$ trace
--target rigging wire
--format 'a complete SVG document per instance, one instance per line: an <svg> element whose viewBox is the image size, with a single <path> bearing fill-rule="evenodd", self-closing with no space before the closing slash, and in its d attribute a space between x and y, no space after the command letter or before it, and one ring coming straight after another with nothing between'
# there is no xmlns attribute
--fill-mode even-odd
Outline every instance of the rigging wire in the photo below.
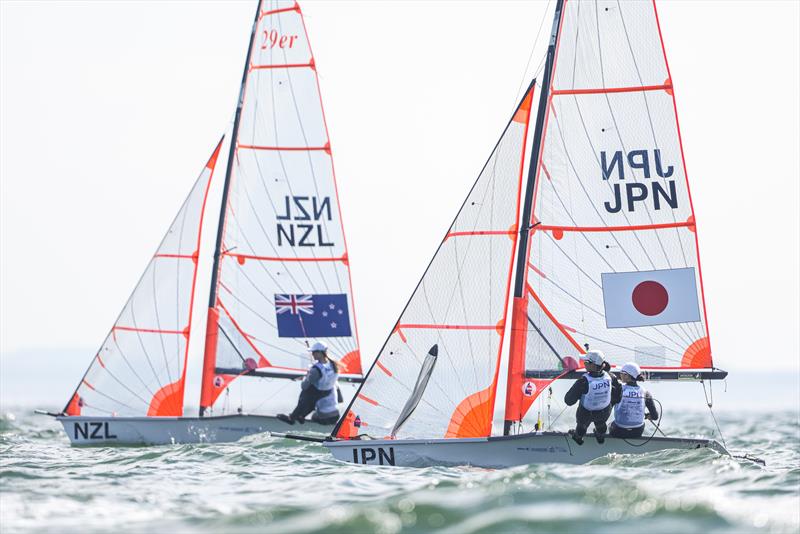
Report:
<svg viewBox="0 0 800 534"><path fill-rule="evenodd" d="M543 27L548 14L550 5L552 0L548 0L548 1L543 11L536 35L532 42L530 51L518 89L515 94L515 99L512 106L511 113L513 114L516 109L517 103L521 97L521 93L524 87L527 78L528 68L530 65ZM542 56L533 77L538 76L539 70L541 70L546 55L546 51Z"/></svg>

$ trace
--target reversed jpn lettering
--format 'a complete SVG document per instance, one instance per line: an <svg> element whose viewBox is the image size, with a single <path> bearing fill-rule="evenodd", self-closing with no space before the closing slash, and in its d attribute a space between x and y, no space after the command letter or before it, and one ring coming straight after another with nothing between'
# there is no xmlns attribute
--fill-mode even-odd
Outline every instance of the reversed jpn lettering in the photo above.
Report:
<svg viewBox="0 0 800 534"><path fill-rule="evenodd" d="M621 151L616 151L613 156L610 163L607 163L606 151L601 151L601 164L604 180L608 180L616 166L618 169L618 176L620 180L624 180L623 159L623 155Z"/></svg>
<svg viewBox="0 0 800 534"><path fill-rule="evenodd" d="M609 213L619 213L623 208L630 212L634 212L638 206L645 206L651 202L654 210L659 210L667 206L672 209L678 209L677 187L674 180L659 181L655 180L644 182L616 183L612 185L613 200L604 202L605 210ZM656 178L651 172L653 168L657 176L661 178L671 178L674 173L674 168L671 164L665 166L660 149L652 149L652 166L650 152L646 149L631 150L625 154L621 151L615 151L609 162L609 157L605 151L600 151L600 160L603 180L609 180L614 173L620 181L625 180L625 163L629 167L635 178L639 172L644 179ZM652 197L652 201L647 200Z"/></svg>

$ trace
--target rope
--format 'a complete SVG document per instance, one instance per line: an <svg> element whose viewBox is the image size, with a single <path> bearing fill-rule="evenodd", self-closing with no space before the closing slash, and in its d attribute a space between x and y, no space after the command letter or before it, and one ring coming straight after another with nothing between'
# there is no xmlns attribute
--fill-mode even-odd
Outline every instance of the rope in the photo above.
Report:
<svg viewBox="0 0 800 534"><path fill-rule="evenodd" d="M713 389L710 383L708 393L706 390L705 381L701 380L700 382L703 388L705 399L718 433L723 444L726 450L728 448L720 427L713 411Z"/></svg>

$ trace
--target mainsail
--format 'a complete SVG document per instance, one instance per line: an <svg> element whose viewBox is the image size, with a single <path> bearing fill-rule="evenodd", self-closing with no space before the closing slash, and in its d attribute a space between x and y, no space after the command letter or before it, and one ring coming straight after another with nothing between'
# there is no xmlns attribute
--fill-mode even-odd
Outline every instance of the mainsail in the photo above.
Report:
<svg viewBox="0 0 800 534"><path fill-rule="evenodd" d="M519 200L527 134L533 90L530 86L505 129L375 362L357 396L335 432L339 437L350 437L362 433L378 436L389 436L413 392L426 356L432 346L438 345L438 363L428 377L426 387L413 412L396 432L396 437L474 437L490 435L515 248L518 234Z"/></svg>
<svg viewBox="0 0 800 534"><path fill-rule="evenodd" d="M181 416L183 412L185 382L202 222L208 193L221 145L221 140L198 178L105 340L95 356L64 411L68 415L171 416Z"/></svg>
<svg viewBox="0 0 800 534"><path fill-rule="evenodd" d="M244 400L237 395L238 407L250 410L264 407L264 402L280 391L282 399L295 402L297 392L286 391L287 381L276 387L265 387L264 380L296 377L307 369L310 360L307 349L311 341L325 341L342 374L361 375L361 368L347 250L339 205L329 137L322 106L315 63L300 7L294 2L261 2L254 24L235 122L226 178L211 294L201 397L201 414L214 406L218 396L236 381L239 388L247 388L246 381L257 386Z"/></svg>
<svg viewBox="0 0 800 534"><path fill-rule="evenodd" d="M509 365L518 371L509 377L506 421L520 420L544 384L530 381L555 377L572 368L586 345L603 351L614 365L634 360L648 370L712 368L694 215L685 168L673 89L654 3L609 1L589 2L564 1L553 61L541 139L535 170L530 242L525 256L522 294L516 295L513 324L525 333L514 337Z"/></svg>

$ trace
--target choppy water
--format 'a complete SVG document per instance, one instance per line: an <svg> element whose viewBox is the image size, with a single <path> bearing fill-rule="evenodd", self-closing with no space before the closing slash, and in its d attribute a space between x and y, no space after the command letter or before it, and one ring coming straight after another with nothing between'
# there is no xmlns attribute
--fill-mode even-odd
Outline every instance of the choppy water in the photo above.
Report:
<svg viewBox="0 0 800 534"><path fill-rule="evenodd" d="M39 531L228 532L415 532L437 530L454 533L511 531L621 533L764 532L798 532L800 528L800 415L796 412L777 414L724 414L718 416L730 449L746 450L767 460L767 467L718 455L712 451L670 451L635 457L606 457L586 466L536 465L500 470L468 468L439 468L417 469L356 466L335 462L322 447L257 436L235 443L132 448L72 448L56 421L18 409L0 418L0 526L3 533ZM665 428L668 434L710 435L714 428L707 413L672 415Z"/></svg>

